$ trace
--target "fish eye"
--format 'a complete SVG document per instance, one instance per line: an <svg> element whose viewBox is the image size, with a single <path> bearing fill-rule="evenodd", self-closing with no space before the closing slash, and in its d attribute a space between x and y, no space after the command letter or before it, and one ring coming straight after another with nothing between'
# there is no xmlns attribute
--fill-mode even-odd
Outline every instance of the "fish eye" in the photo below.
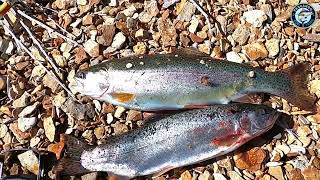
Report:
<svg viewBox="0 0 320 180"><path fill-rule="evenodd" d="M86 77L86 73L82 72L78 72L76 76L78 78L85 79Z"/></svg>

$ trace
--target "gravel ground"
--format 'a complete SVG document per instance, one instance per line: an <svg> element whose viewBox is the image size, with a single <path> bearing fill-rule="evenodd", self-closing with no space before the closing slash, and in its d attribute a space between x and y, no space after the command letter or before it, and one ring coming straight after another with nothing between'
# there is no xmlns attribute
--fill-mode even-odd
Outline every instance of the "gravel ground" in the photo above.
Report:
<svg viewBox="0 0 320 180"><path fill-rule="evenodd" d="M71 90L78 100L76 101L52 78L44 68L55 71L66 86L72 82L72 78L78 69L83 69L108 59L140 54L171 52L180 47L193 47L216 58L226 58L230 61L249 64L270 71L280 70L300 62L308 61L312 63L312 74L310 78L310 91L320 98L320 90L319 37L312 35L320 32L320 20L316 21L312 28L306 29L295 28L290 20L291 10L300 0L279 1L275 0L199 0L200 5L210 16L210 24L192 1L182 0L153 0L147 1L139 0L114 0L102 2L101 0L71 0L39 1L44 8L46 15L32 0L28 0L29 9L20 9L55 28L61 27L73 35L66 35L78 41L78 45L32 22L25 21L26 26L30 28L35 38L41 42L57 67L52 66L37 48L35 41L29 37L26 31L21 29L21 23L13 18L12 28L18 38L44 66L40 65L18 48L10 35L1 30L1 49L3 53L0 60L0 150L6 150L14 148L27 147L51 151L60 159L64 144L59 135L70 134L86 140L90 144L101 144L110 136L123 133L143 125L144 113L115 106L86 97L82 97ZM320 114L305 111L293 106L283 99L271 96L261 96L260 101L293 116L292 130L296 133L296 137L281 128L275 127L268 133L251 141L235 152L197 165L179 168L164 174L156 179L208 180L213 179L221 180L228 179L237 180L244 179L267 180L276 179L313 180L320 179L320 143L319 139L320 127ZM6 174L38 173L38 158L31 150L19 155L17 161L10 162L4 169ZM105 174L92 173L80 178L84 179L94 179ZM55 174L49 171L47 176L54 178ZM316 0L309 0L308 2L320 2ZM315 106L319 105L318 100Z"/></svg>

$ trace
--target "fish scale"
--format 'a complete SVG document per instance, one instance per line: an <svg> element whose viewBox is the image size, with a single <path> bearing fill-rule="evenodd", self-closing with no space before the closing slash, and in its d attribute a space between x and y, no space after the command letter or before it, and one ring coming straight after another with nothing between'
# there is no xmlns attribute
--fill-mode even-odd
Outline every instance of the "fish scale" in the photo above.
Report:
<svg viewBox="0 0 320 180"><path fill-rule="evenodd" d="M110 137L105 145L91 146L81 145L81 150L72 144L84 144L76 139L68 136L66 142L68 151L71 157L60 162L64 173L69 174L75 171L72 167L77 167L69 163L76 163L88 171L103 171L120 176L133 177L153 174L155 176L174 168L194 164L232 151L251 139L269 130L273 125L278 117L281 113L269 107L262 105L238 104L231 104L227 105L217 105L202 109L196 109L173 114L160 119L154 119L147 123L142 127L121 135ZM78 169L75 170L79 173Z"/></svg>

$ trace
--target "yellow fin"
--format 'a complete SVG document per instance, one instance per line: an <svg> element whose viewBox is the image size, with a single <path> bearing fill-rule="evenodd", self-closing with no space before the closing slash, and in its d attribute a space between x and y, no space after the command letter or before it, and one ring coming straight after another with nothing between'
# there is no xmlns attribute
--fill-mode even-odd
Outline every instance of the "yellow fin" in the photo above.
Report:
<svg viewBox="0 0 320 180"><path fill-rule="evenodd" d="M118 101L122 103L124 103L131 102L135 97L135 95L130 93L113 93L110 95Z"/></svg>

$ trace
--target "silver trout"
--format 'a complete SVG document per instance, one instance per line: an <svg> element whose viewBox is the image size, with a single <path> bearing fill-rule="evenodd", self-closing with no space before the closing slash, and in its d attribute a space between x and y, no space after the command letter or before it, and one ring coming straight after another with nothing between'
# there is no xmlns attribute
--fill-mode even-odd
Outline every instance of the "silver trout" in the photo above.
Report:
<svg viewBox="0 0 320 180"><path fill-rule="evenodd" d="M242 64L235 63L223 60L216 60L207 55L191 49L179 49L176 53L138 56L127 57L119 59L110 60L93 66L86 70L77 72L75 78L76 84L70 86L82 94L90 96L94 98L131 109L135 109L145 111L168 110L191 108L198 106L216 104L226 104L239 98L249 93L267 93L281 97L301 108L305 110L313 110L314 98L307 90L307 77L309 69L309 64L305 63L299 64L284 70L276 72L267 72L261 69Z"/></svg>
<svg viewBox="0 0 320 180"><path fill-rule="evenodd" d="M269 107L263 105L241 104L229 104L227 105L217 105L202 109L195 109L181 112L156 120L149 120L143 127L130 131L125 134L111 137L106 140L106 144L95 146L89 146L73 137L67 136L66 139L67 153L68 157L63 158L56 167L54 171L61 171L61 175L73 175L90 171L103 171L109 174L130 178L138 176L151 175L156 176L174 168L193 164L228 153L236 149L243 144L269 130L274 124L276 120L281 113Z"/></svg>

